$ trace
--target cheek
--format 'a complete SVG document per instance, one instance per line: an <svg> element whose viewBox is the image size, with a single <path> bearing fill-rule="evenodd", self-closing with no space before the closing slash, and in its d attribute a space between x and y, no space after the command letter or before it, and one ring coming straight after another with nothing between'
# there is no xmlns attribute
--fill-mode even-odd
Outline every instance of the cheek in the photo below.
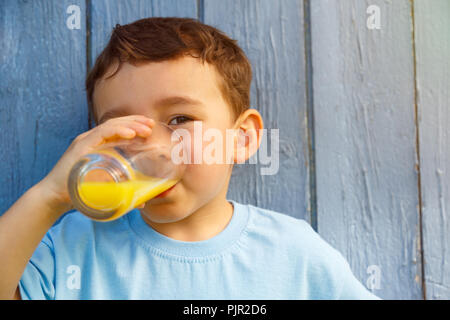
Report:
<svg viewBox="0 0 450 320"><path fill-rule="evenodd" d="M234 151L236 144L235 136L232 130L228 128L209 127L203 123L202 127L203 131L195 131L192 128L188 130L189 134L189 138L184 145L186 152L187 161L191 164L211 163L220 164L229 164L232 162Z"/></svg>
<svg viewBox="0 0 450 320"><path fill-rule="evenodd" d="M215 129L217 128L203 123L202 127L201 135L195 137L193 127L189 130L191 141L184 146L190 150L188 158L189 164L187 164L183 177L183 184L187 190L200 194L211 194L216 193L221 190L229 175L231 166L230 161L226 159L227 151L226 153L227 137L225 128ZM221 132L213 139L203 139L205 130L212 128ZM207 162L204 158L215 152L211 152L216 148L221 150L222 157L212 158L218 161ZM197 159L201 163L195 163ZM212 144L212 141L217 142Z"/></svg>
<svg viewBox="0 0 450 320"><path fill-rule="evenodd" d="M187 166L183 178L183 184L189 189L193 191L201 191L207 193L215 192L220 190L227 178L229 171L229 166L225 165L213 164L192 164Z"/></svg>

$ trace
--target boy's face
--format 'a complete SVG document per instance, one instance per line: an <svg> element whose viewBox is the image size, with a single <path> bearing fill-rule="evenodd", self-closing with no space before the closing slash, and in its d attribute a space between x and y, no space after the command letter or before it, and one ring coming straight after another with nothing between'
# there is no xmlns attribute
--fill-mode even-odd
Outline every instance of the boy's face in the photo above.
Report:
<svg viewBox="0 0 450 320"><path fill-rule="evenodd" d="M115 117L134 114L139 114L167 124L174 129L186 129L194 137L194 121L201 121L203 130L214 128L222 132L222 137L226 137L226 129L233 128L234 119L231 107L226 103L218 86L219 77L213 66L191 57L187 57L172 61L154 62L136 66L124 62L118 73L109 79L98 81L94 93L94 103L100 124L108 119L102 117L108 111L120 109L122 112L109 117ZM179 221L185 218L195 211L219 197L225 198L231 173L232 164L202 164L188 164L183 177L165 197L155 198L147 202L145 206L141 211L148 220L157 223L166 223ZM203 148L208 145L204 141Z"/></svg>

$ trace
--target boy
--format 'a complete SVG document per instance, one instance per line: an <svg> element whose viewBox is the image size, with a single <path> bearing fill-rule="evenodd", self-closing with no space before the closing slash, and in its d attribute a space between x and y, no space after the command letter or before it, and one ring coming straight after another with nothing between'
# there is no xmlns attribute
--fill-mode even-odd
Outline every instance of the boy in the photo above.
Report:
<svg viewBox="0 0 450 320"><path fill-rule="evenodd" d="M88 101L97 126L76 138L49 174L24 194L0 219L0 298L24 299L377 299L353 275L345 259L331 247L304 221L278 213L225 199L233 164L225 163L204 163L188 164L183 178L169 191L114 221L106 223L92 221L78 212L67 214L55 224L65 211L73 209L66 185L69 170L78 158L110 140L150 137L155 122L162 122L173 128L194 132L194 123L201 122L203 129L215 128L224 136L227 129L235 129L245 136L236 135L232 162L240 162L236 154L244 152L247 158L256 152L261 140L260 131L263 127L261 115L249 106L251 67L245 55L236 43L218 30L192 19L170 18L148 18L123 26L117 25L107 46L98 58L86 81Z"/></svg>

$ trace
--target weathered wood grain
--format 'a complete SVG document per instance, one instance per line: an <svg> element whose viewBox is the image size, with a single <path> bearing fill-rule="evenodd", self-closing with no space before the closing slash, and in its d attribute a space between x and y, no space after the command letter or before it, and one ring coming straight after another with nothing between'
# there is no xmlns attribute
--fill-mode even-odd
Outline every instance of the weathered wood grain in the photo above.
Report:
<svg viewBox="0 0 450 320"><path fill-rule="evenodd" d="M87 129L87 108L85 100L84 83L86 67L86 37L84 22L85 0L45 1L24 1L6 0L0 6L0 73L1 77L0 84L0 147L0 214L6 211L25 191L44 177L51 169L70 144L74 137ZM81 13L81 29L70 30L66 25L66 20L70 15L66 11L70 5L78 5Z"/></svg>
<svg viewBox="0 0 450 320"><path fill-rule="evenodd" d="M425 284L427 299L450 299L450 88L450 2L445 0L429 1L415 0L414 5L416 69L417 100L420 140L420 163L422 202L423 237Z"/></svg>
<svg viewBox="0 0 450 320"><path fill-rule="evenodd" d="M358 1L311 1L311 12L314 103L318 225L319 233L348 259L357 278L365 285L369 278L368 267L374 265L380 272L380 288L374 288L373 292L383 298L400 299L419 299L423 297L422 286L420 244L419 199L414 98L414 76L411 5L410 1ZM365 12L370 5L377 5L380 9L380 29L369 29L366 22L370 15Z"/></svg>

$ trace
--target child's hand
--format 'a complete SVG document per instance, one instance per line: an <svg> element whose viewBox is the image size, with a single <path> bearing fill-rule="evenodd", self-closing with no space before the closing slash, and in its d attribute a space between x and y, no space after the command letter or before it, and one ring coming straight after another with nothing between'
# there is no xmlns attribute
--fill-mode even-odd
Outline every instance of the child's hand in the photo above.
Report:
<svg viewBox="0 0 450 320"><path fill-rule="evenodd" d="M130 116L120 117L111 119L88 131L83 133L76 137L49 174L42 180L38 184L46 193L51 195L52 202L48 204L60 214L74 208L68 192L67 182L70 171L72 167L82 156L91 152L97 147L108 142L119 139L132 139L137 136L145 138L149 136L155 123L152 119L139 115L132 115Z"/></svg>

